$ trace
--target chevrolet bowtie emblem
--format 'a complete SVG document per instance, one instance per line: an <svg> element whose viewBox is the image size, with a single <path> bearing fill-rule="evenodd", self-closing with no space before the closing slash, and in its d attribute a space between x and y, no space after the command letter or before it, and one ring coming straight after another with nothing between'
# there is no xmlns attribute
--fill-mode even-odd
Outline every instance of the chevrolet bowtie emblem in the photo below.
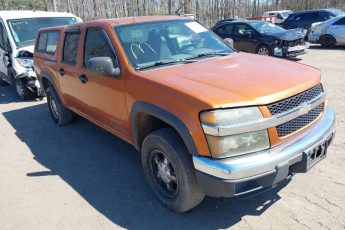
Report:
<svg viewBox="0 0 345 230"><path fill-rule="evenodd" d="M301 109L299 110L299 114L300 116L303 115L307 114L311 109L311 105L306 103L307 104L303 104Z"/></svg>

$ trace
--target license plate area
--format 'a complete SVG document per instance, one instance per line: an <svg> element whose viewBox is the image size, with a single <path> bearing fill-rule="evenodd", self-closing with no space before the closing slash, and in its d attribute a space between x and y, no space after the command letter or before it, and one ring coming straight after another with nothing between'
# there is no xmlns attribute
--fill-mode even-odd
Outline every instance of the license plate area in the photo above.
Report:
<svg viewBox="0 0 345 230"><path fill-rule="evenodd" d="M296 173L304 173L308 171L309 170L320 161L326 157L327 153L327 149L328 147L331 143L334 137L334 133L331 133L328 137L323 139L316 144L310 147L303 152L302 159L300 162L295 163L295 164L290 166L290 168L291 172Z"/></svg>
<svg viewBox="0 0 345 230"><path fill-rule="evenodd" d="M307 150L303 153L305 154L307 158L306 164L306 169L307 171L324 158L325 158L327 153L328 141L326 140L325 139L322 143Z"/></svg>

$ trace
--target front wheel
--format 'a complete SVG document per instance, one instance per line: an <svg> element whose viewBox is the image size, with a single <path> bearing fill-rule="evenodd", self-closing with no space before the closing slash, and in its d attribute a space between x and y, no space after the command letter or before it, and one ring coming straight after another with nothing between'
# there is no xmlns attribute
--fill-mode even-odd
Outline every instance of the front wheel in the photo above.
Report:
<svg viewBox="0 0 345 230"><path fill-rule="evenodd" d="M145 138L141 152L143 169L149 184L160 201L167 207L175 212L182 213L187 211L195 207L204 199L204 195L199 186L195 174L195 170L193 165L191 156L188 152L184 144L178 134L173 129L165 128L160 130L155 131Z"/></svg>
<svg viewBox="0 0 345 230"><path fill-rule="evenodd" d="M14 84L18 97L23 100L29 99L32 95L32 94L25 85L22 80L18 79L15 79L14 82Z"/></svg>
<svg viewBox="0 0 345 230"><path fill-rule="evenodd" d="M271 54L271 49L266 45L261 45L257 48L256 52L257 54L265 56L270 56Z"/></svg>

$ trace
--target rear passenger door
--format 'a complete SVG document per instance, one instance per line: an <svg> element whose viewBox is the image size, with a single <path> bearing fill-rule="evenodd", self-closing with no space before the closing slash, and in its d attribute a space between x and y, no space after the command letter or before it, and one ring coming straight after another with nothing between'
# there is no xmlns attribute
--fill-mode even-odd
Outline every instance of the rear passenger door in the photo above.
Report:
<svg viewBox="0 0 345 230"><path fill-rule="evenodd" d="M81 28L77 27L78 28L71 28L66 30L64 34L64 38L62 55L61 60L57 69L58 69L57 77L60 85L60 91L64 99L65 105L73 108L80 111L80 97L78 85L79 81L78 78L78 74L77 57L80 40Z"/></svg>
<svg viewBox="0 0 345 230"><path fill-rule="evenodd" d="M87 67L89 59L93 57L109 57L113 60L114 67L119 67L119 63L114 46L111 42L110 37L104 29L100 27L94 27L85 29L84 37L83 65L79 74L79 87L82 99L85 104L86 114L97 123L115 132L121 136L128 137L127 126L126 128L127 120L127 115L125 103L125 81L123 76L118 77L104 76L93 74L88 71Z"/></svg>

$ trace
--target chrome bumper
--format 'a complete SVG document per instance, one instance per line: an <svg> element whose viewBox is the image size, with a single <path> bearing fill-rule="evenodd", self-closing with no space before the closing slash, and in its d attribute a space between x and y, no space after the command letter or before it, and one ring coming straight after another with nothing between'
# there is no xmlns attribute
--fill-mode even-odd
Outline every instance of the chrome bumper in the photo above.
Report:
<svg viewBox="0 0 345 230"><path fill-rule="evenodd" d="M283 163L288 163L291 165L302 160L303 152L313 146L323 142L335 134L335 112L327 106L321 119L310 128L301 134L286 142L270 149L256 153L235 157L218 160L194 155L193 160L194 166L196 170L220 179L231 180L235 180L248 179L258 177L275 172L276 172L277 167Z"/></svg>

